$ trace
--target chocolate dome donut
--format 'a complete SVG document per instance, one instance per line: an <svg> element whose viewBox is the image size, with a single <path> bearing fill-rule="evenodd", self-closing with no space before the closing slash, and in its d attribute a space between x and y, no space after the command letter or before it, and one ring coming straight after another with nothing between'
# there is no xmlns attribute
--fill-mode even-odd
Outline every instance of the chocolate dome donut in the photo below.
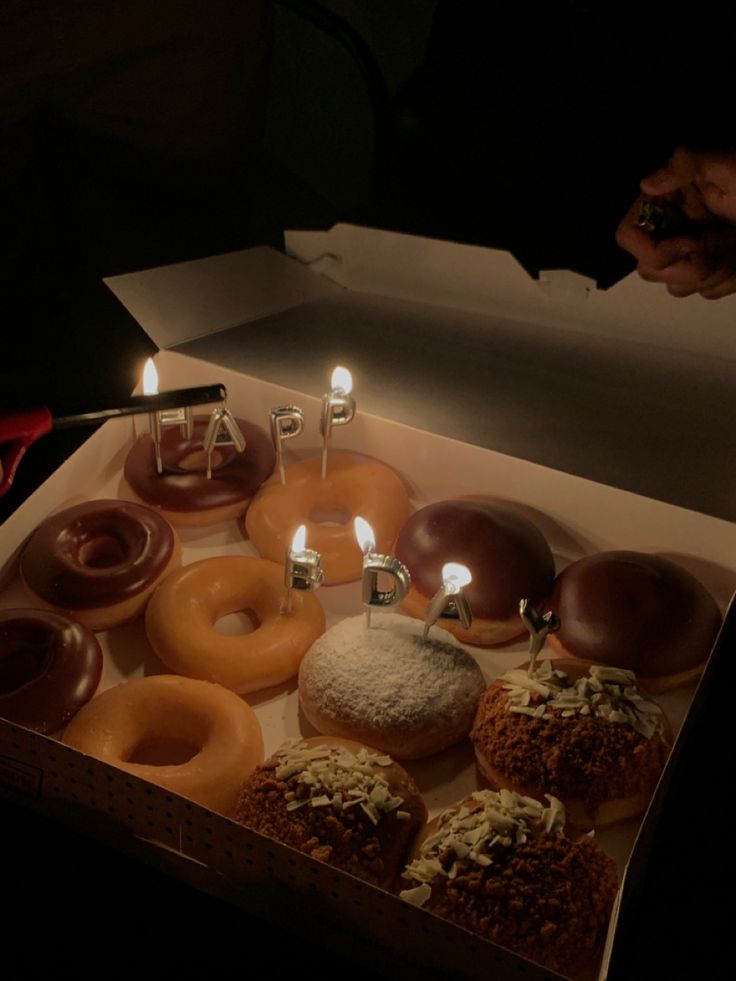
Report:
<svg viewBox="0 0 736 981"><path fill-rule="evenodd" d="M560 631L549 636L550 647L566 656L632 670L647 691L664 691L689 682L699 675L711 649L721 624L721 615L715 600L700 582L684 568L660 556L620 550L597 553L579 560L566 568L555 582L547 607L561 619Z"/></svg>
<svg viewBox="0 0 736 981"><path fill-rule="evenodd" d="M180 564L180 545L177 535L166 520L151 509L129 501L111 500L92 500L52 515L39 525L28 541L21 555L20 566L21 577L34 605L61 613L81 622L94 630L103 630L135 618L142 613L153 589L167 573Z"/></svg>
<svg viewBox="0 0 736 981"><path fill-rule="evenodd" d="M423 620L429 601L442 585L441 572L444 563L457 562L467 566L474 578L464 591L469 601L473 617L472 627L466 631L458 622L447 620L441 625L464 642L480 645L492 645L502 643L524 633L524 627L518 613L519 600L526 598L535 604L548 593L554 578L554 559L544 536L532 523L503 503L464 498L431 504L414 513L404 525L398 537L394 554L408 567L413 585L402 607L411 615Z"/></svg>
<svg viewBox="0 0 736 981"><path fill-rule="evenodd" d="M101 649L94 633L79 623L49 611L30 609L7 609L0 612L0 717L43 734L52 734L61 730L96 691L101 677L103 660Z"/></svg>
<svg viewBox="0 0 736 981"><path fill-rule="evenodd" d="M275 452L270 438L261 427L241 419L235 419L246 442L246 449L241 454L231 445L217 446L213 456L211 479L207 478L202 444L209 420L209 416L198 416L194 418L192 439L183 437L178 426L165 429L161 440L162 474L157 471L154 444L150 435L142 435L129 451L124 465L125 495L159 511L174 525L202 526L238 517L244 513L253 495L274 470Z"/></svg>

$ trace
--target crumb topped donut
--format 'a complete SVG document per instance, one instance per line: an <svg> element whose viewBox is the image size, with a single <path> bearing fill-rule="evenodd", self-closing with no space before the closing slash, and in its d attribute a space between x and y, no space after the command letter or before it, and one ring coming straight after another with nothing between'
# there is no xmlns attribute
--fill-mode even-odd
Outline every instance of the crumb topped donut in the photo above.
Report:
<svg viewBox="0 0 736 981"><path fill-rule="evenodd" d="M409 618L393 614L374 614L368 629L363 616L348 618L329 629L308 651L299 670L299 700L307 720L320 732L355 739L403 759L424 758L453 744L468 734L485 681L475 660L444 631L433 628L426 643L422 639L423 625Z"/></svg>
<svg viewBox="0 0 736 981"><path fill-rule="evenodd" d="M543 801L548 792L564 801L569 825L581 828L601 827L625 820L645 810L667 758L671 742L670 728L660 707L639 692L633 672L596 665L588 667L576 661L557 659L541 661L532 677L524 667L505 673L495 680L481 698L471 736L479 769L493 788L509 788Z"/></svg>
<svg viewBox="0 0 736 981"><path fill-rule="evenodd" d="M355 537L353 519L359 515L372 526L376 541L375 551L380 554L390 554L400 528L410 513L410 503L403 481L392 469L377 459L354 452L331 450L326 478L321 478L321 457L307 458L285 469L285 484L275 474L256 496L246 515L246 531L252 543L262 557L281 563L297 527L305 524L308 547L320 553L325 586L361 579L363 555Z"/></svg>
<svg viewBox="0 0 736 981"><path fill-rule="evenodd" d="M21 578L34 604L77 620L95 631L111 628L141 615L153 590L164 577L181 563L181 549L178 537L167 521L153 510L133 502L116 500L91 500L52 515L42 522L28 540L20 559Z"/></svg>
<svg viewBox="0 0 736 981"><path fill-rule="evenodd" d="M102 672L103 654L94 633L80 623L47 610L21 609L0 610L0 717L43 734L57 733L96 692Z"/></svg>
<svg viewBox="0 0 736 981"><path fill-rule="evenodd" d="M261 427L242 419L235 420L246 442L246 449L241 454L231 445L217 446L214 452L211 478L207 478L202 446L210 416L194 417L192 439L183 437L178 426L164 429L161 440L162 474L157 471L154 444L150 435L145 434L138 438L128 454L124 465L125 495L157 510L174 525L203 526L239 517L245 512L253 495L274 470L275 453L271 440Z"/></svg>
<svg viewBox="0 0 736 981"><path fill-rule="evenodd" d="M549 637L550 646L560 655L623 668L634 671L641 686L652 692L666 691L694 680L701 673L721 624L721 614L714 599L701 583L684 568L665 558L633 551L620 550L597 553L574 562L557 576L547 607L560 618L560 630Z"/></svg>
<svg viewBox="0 0 736 981"><path fill-rule="evenodd" d="M407 773L387 756L354 742L327 736L288 742L250 776L243 789L235 813L235 819L257 831L377 886L388 888L398 874L417 833L426 820L426 807L414 783Z"/></svg>
<svg viewBox="0 0 736 981"><path fill-rule="evenodd" d="M564 807L554 798L549 798L549 806L507 790L496 791L477 791L430 822L417 841L412 858L402 876L407 885L400 897L555 971L577 971L601 943L610 918L617 887L615 864L588 835L572 840L564 835Z"/></svg>
<svg viewBox="0 0 736 981"><path fill-rule="evenodd" d="M500 644L521 635L525 630L518 612L519 601L525 597L535 604L547 595L554 579L554 560L546 539L532 523L503 503L481 499L463 498L431 504L412 515L401 529L395 548L396 557L406 565L412 577L412 587L401 607L412 616L423 620L428 604L442 584L441 569L446 562L459 562L469 569L473 578L464 591L471 608L474 623L467 630L458 622L447 622L444 627L465 643L484 646Z"/></svg>

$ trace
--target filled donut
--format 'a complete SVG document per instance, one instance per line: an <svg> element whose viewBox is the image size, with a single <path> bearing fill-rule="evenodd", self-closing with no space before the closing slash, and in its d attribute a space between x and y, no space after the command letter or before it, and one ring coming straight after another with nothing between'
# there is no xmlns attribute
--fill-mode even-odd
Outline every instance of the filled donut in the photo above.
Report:
<svg viewBox="0 0 736 981"><path fill-rule="evenodd" d="M247 780L237 805L235 819L259 832L375 885L388 888L396 878L417 833L426 820L426 808L417 788L407 773L387 756L351 741L327 737L316 737L285 744Z"/></svg>
<svg viewBox="0 0 736 981"><path fill-rule="evenodd" d="M93 500L69 508L49 517L34 531L22 552L20 562L21 577L34 605L55 611L78 621L96 631L111 628L141 615L153 590L170 571L180 565L181 549L178 537L167 521L151 509L129 501L111 500Z"/></svg>
<svg viewBox="0 0 736 981"><path fill-rule="evenodd" d="M413 619L393 614L373 615L369 629L363 616L348 618L329 629L308 651L299 670L299 701L306 718L321 733L349 738L371 745L401 760L424 758L455 743L468 734L484 684L482 673L474 659L446 632L434 627L425 643L422 638L423 626Z"/></svg>
<svg viewBox="0 0 736 981"><path fill-rule="evenodd" d="M702 584L684 568L665 558L633 551L618 550L596 553L574 562L557 577L547 607L560 618L560 630L549 637L550 647L561 655L599 664L620 667L634 672L640 684L651 692L665 691L693 681L702 671L721 624L721 614L715 600Z"/></svg>
<svg viewBox="0 0 736 981"><path fill-rule="evenodd" d="M447 621L442 625L463 642L484 646L501 644L522 634L525 629L518 612L520 600L524 598L535 604L548 594L554 578L554 560L546 539L532 523L503 503L481 499L464 498L431 504L414 513L402 528L396 544L395 556L407 566L411 575L412 587L401 607L413 617L424 619L429 602L442 585L441 567L448 562L460 563L469 569L473 579L464 591L472 612L473 622L468 630L458 622Z"/></svg>
<svg viewBox="0 0 736 981"><path fill-rule="evenodd" d="M241 419L235 419L246 442L246 448L241 454L231 445L217 446L214 452L211 478L207 478L203 441L209 420L209 416L196 416L193 421L193 434L191 439L183 437L178 426L165 428L161 440L162 474L158 473L153 439L147 434L139 437L127 455L124 466L123 495L155 509L173 524L184 526L204 526L240 517L246 510L251 499L261 485L271 474L275 465L275 453L271 440L261 427Z"/></svg>
<svg viewBox="0 0 736 981"><path fill-rule="evenodd" d="M507 790L474 793L430 822L418 839L402 878L404 885L399 897L551 969L573 976L601 944L608 924L617 888L616 863L587 835L573 840L564 834L564 807L552 796L547 806Z"/></svg>
<svg viewBox="0 0 736 981"><path fill-rule="evenodd" d="M281 563L297 527L305 524L307 545L320 553L325 585L359 580L362 574L363 554L355 538L353 519L359 515L371 525L375 536L377 554L390 554L400 528L410 513L410 505L406 489L400 477L386 465L374 458L351 452L331 450L326 478L321 477L321 461L319 457L307 458L285 469L285 484L275 476L257 494L246 515L245 525L249 539L262 557Z"/></svg>
<svg viewBox="0 0 736 981"><path fill-rule="evenodd" d="M208 682L167 675L158 675L137 679L107 690L88 703L74 718L64 733L63 742L81 752L110 764L227 816L231 815L245 779L263 759L263 742L259 723L251 707L231 691ZM160 754L164 762L148 762Z"/></svg>
<svg viewBox="0 0 736 981"><path fill-rule="evenodd" d="M671 729L660 707L640 693L633 673L622 669L583 665L575 660L557 659L541 661L531 676L524 666L499 676L482 696L471 735L479 770L494 789L507 788L543 801L549 792L564 802L569 825L585 829L603 827L640 814L646 809L667 758L671 743Z"/></svg>
<svg viewBox="0 0 736 981"><path fill-rule="evenodd" d="M283 567L266 560L245 556L222 556L195 562L172 573L155 592L146 611L146 633L155 652L169 669L186 676L211 681L243 694L281 683L294 676L306 651L325 629L325 618L322 606L311 591L294 591L288 613L281 609L285 592ZM220 634L215 627L219 618L238 611L252 611L258 624L254 632L233 636Z"/></svg>
<svg viewBox="0 0 736 981"><path fill-rule="evenodd" d="M93 632L79 623L50 611L31 609L7 609L0 611L0 717L43 734L53 734L60 731L97 690L103 668L103 655L99 644Z"/></svg>

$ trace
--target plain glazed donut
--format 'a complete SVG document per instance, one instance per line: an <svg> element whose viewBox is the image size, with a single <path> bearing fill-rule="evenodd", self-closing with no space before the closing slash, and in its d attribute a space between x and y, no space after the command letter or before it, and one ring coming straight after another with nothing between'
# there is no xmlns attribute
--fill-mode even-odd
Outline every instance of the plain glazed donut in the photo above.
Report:
<svg viewBox="0 0 736 981"><path fill-rule="evenodd" d="M715 600L700 582L685 569L663 557L631 551L608 551L594 554L574 562L558 576L547 605L560 619L560 630L548 638L549 645L560 655L631 670L636 674L639 684L648 691L658 693L689 683L699 676L717 635L722 617Z"/></svg>
<svg viewBox="0 0 736 981"><path fill-rule="evenodd" d="M20 564L21 577L34 605L55 611L80 622L95 631L104 630L136 618L142 613L153 590L166 574L181 563L181 550L178 537L166 520L150 509L132 502L113 500L93 500L67 509L49 517L32 534L21 555Z"/></svg>
<svg viewBox="0 0 736 981"><path fill-rule="evenodd" d="M241 454L231 445L218 446L214 452L211 478L207 479L202 445L209 420L209 416L197 416L194 420L192 440L182 437L178 426L165 429L161 438L162 474L157 473L154 444L150 434L140 436L128 453L124 466L123 495L157 510L173 524L183 526L203 526L240 517L245 511L253 495L275 468L275 453L271 440L259 426L240 419L236 421L246 441L246 448Z"/></svg>
<svg viewBox="0 0 736 981"><path fill-rule="evenodd" d="M301 708L309 722L321 733L350 738L384 751L399 759L420 759L458 742L468 734L485 684L478 664L446 631L433 627L426 642L422 640L423 626L410 618L393 614L374 614L368 629L363 616L346 619L331 628L315 642L306 655L299 670L299 696Z"/></svg>
<svg viewBox="0 0 736 981"><path fill-rule="evenodd" d="M558 659L539 662L531 678L524 666L499 676L481 697L471 736L479 771L494 789L506 788L543 802L549 792L564 803L568 824L581 829L600 828L629 819L645 811L665 763L671 745L671 730L660 706L641 695L632 672L596 665L589 668L578 660Z"/></svg>
<svg viewBox="0 0 736 981"><path fill-rule="evenodd" d="M312 592L293 592L290 613L281 613L281 606L285 592L283 567L262 559L244 556L227 556L202 560L185 567L169 576L154 594L146 612L146 632L156 654L173 671L191 677L212 681L241 694L252 692L284 682L296 674L303 655L325 628L324 610ZM215 629L216 621L230 613L251 610L260 624L252 633L226 637Z"/></svg>
<svg viewBox="0 0 736 981"><path fill-rule="evenodd" d="M592 976L588 971L605 935L617 890L616 863L587 834L573 840L564 834L564 807L552 796L547 806L505 790L499 792L479 790L430 821L417 840L412 858L402 877L406 884L399 897L567 977Z"/></svg>
<svg viewBox="0 0 736 981"><path fill-rule="evenodd" d="M486 646L504 643L524 633L525 629L518 612L520 600L526 598L535 604L548 594L554 578L554 559L544 536L531 522L502 503L480 499L465 498L431 504L414 513L402 528L396 544L395 555L409 568L413 585L401 606L409 615L424 620L429 602L442 585L441 571L444 563L455 562L465 565L472 574L472 582L463 590L472 610L473 621L470 629L465 629L459 621L443 620L443 627L464 643Z"/></svg>
<svg viewBox="0 0 736 981"><path fill-rule="evenodd" d="M0 612L0 717L43 734L57 733L96 692L101 676L103 661L102 651L94 633L79 623L49 611L32 609L7 609Z"/></svg>
<svg viewBox="0 0 736 981"><path fill-rule="evenodd" d="M321 479L321 458L312 456L285 469L286 482L282 485L277 475L271 478L253 500L245 519L247 533L260 556L281 563L297 528L304 523L307 530L307 546L320 554L325 585L329 585L358 580L362 575L363 554L355 538L352 519L358 515L370 523L374 532L377 554L389 554L400 528L410 513L410 504L403 482L395 472L376 459L352 452L331 450L326 479ZM320 520L320 515L338 515L341 523L327 524Z"/></svg>
<svg viewBox="0 0 736 981"><path fill-rule="evenodd" d="M388 888L401 870L408 851L427 816L426 808L414 782L404 769L388 757L355 742L327 737L317 737L285 744L247 780L236 809L235 819L257 831L377 886Z"/></svg>
<svg viewBox="0 0 736 981"><path fill-rule="evenodd" d="M251 707L231 691L210 683L175 676L160 675L141 678L109 689L92 700L74 718L64 733L63 742L83 753L101 760L227 816L231 816L245 779L263 759L263 744L260 726ZM136 761L136 757L153 754L163 745L170 752L189 756L186 762L158 765Z"/></svg>

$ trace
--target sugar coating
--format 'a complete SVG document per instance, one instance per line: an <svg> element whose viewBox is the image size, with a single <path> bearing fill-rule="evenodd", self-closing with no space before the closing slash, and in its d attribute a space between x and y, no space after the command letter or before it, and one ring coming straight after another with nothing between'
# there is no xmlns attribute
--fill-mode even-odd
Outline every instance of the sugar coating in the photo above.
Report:
<svg viewBox="0 0 736 981"><path fill-rule="evenodd" d="M427 642L422 642L423 622L402 615L373 613L369 630L363 616L346 619L330 629L313 644L303 661L300 676L300 687L307 698L318 703L323 714L352 723L366 723L385 729L400 729L409 732L424 729L431 720L454 721L472 711L485 687L482 673L473 658L446 631L432 627Z"/></svg>

